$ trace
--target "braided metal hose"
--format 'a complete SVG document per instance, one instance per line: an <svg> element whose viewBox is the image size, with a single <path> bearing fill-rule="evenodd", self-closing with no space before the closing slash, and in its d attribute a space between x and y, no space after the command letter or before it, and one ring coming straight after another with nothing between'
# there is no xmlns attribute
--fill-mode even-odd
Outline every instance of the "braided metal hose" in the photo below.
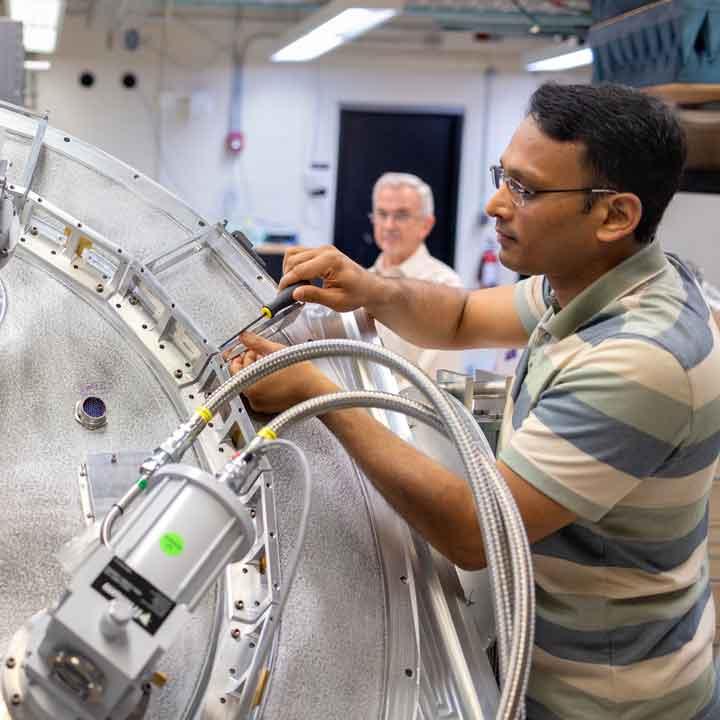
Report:
<svg viewBox="0 0 720 720"><path fill-rule="evenodd" d="M474 451L474 442L463 429L463 422L459 420L444 393L435 386L429 378L403 358L380 347L352 340L324 340L281 350L256 362L238 373L208 398L205 409L212 413L230 397L259 379L298 362L325 357L348 356L380 363L399 373L415 385L429 398L448 430L448 434L456 444L466 473L472 485L488 561L488 567L494 592L492 598L496 618L503 680L498 718L515 718L523 715L524 701L523 695L512 697L508 691L512 688L517 689L517 682L504 683L504 676L519 677L528 663L528 645L521 642L519 652L513 653L513 668L509 667L509 648L512 642L514 613L512 600L513 584L509 576L502 515L494 495L494 487L503 481L494 464ZM532 591L520 591L516 605L525 607L518 617L532 617L532 609L526 605L532 597ZM517 570L517 588L527 587L527 568ZM197 437L194 429L190 443Z"/></svg>

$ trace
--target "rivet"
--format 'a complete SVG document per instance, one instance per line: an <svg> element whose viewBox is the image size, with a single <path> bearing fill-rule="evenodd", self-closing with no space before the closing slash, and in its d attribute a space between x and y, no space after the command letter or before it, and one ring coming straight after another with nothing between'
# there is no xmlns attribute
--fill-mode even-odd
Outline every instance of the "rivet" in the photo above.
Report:
<svg viewBox="0 0 720 720"><path fill-rule="evenodd" d="M245 609L244 608L244 602L241 600L237 600L235 603L235 608L239 610Z"/></svg>
<svg viewBox="0 0 720 720"><path fill-rule="evenodd" d="M183 376L183 371L180 369L176 369L174 372L174 376L178 379L182 378Z"/></svg>
<svg viewBox="0 0 720 720"><path fill-rule="evenodd" d="M240 637L241 633L239 629L235 628L231 630L231 635L233 639L237 639Z"/></svg>
<svg viewBox="0 0 720 720"><path fill-rule="evenodd" d="M15 706L20 705L22 701L20 694L16 693L12 695L11 700L11 704Z"/></svg>
<svg viewBox="0 0 720 720"><path fill-rule="evenodd" d="M6 661L6 667L10 669L14 668L16 663L14 657L8 657Z"/></svg>
<svg viewBox="0 0 720 720"><path fill-rule="evenodd" d="M98 293L102 293L104 290L104 286L102 283L98 283L95 288Z"/></svg>

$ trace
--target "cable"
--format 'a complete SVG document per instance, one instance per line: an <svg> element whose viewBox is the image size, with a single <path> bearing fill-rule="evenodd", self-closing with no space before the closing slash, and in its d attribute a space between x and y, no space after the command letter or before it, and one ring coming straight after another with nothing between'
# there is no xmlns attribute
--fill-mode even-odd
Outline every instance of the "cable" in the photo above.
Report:
<svg viewBox="0 0 720 720"><path fill-rule="evenodd" d="M375 391L346 391L321 396L305 401L296 405L277 416L265 426L278 435L292 425L304 419L335 410L358 407L377 408L403 413L429 425L446 436L448 431L429 406L394 394Z"/></svg>
<svg viewBox="0 0 720 720"><path fill-rule="evenodd" d="M286 579L280 579L280 591L277 606L268 616L244 684L240 700L240 716L244 708L248 710L258 683L258 678L278 628L297 570L307 531L312 496L313 482L311 470L305 454L293 443L285 439L275 439L260 446L256 452L263 454L285 448L289 449L295 454L299 461L304 490L302 510L295 542L287 563ZM275 623L274 628L267 623Z"/></svg>

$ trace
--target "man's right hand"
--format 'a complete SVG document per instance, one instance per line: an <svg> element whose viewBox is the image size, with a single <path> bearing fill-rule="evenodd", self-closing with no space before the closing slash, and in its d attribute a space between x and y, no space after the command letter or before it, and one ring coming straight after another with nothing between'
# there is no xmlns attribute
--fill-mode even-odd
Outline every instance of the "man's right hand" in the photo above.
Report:
<svg viewBox="0 0 720 720"><path fill-rule="evenodd" d="M304 280L309 281L320 277L324 283L322 287L307 285L297 289L293 294L294 300L321 304L339 312L351 311L370 304L378 288L378 278L332 246L323 246L315 248L289 248L284 257L282 277L279 284L280 289Z"/></svg>

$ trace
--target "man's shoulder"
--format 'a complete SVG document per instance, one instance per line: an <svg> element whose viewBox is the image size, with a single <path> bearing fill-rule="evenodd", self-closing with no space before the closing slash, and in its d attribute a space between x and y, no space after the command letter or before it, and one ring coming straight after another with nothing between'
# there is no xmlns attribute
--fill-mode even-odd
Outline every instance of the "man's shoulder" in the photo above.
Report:
<svg viewBox="0 0 720 720"><path fill-rule="evenodd" d="M578 329L576 334L585 343L592 347L621 340L636 341L652 345L660 352L665 352L672 356L686 373L705 363L720 363L720 353L716 326L699 288L692 280L681 275L671 274L670 278L664 277L649 283L618 299Z"/></svg>
<svg viewBox="0 0 720 720"><path fill-rule="evenodd" d="M461 287L463 283L457 272L451 267L444 262L426 252L422 256L413 258L413 260L406 269L408 276L417 279Z"/></svg>

